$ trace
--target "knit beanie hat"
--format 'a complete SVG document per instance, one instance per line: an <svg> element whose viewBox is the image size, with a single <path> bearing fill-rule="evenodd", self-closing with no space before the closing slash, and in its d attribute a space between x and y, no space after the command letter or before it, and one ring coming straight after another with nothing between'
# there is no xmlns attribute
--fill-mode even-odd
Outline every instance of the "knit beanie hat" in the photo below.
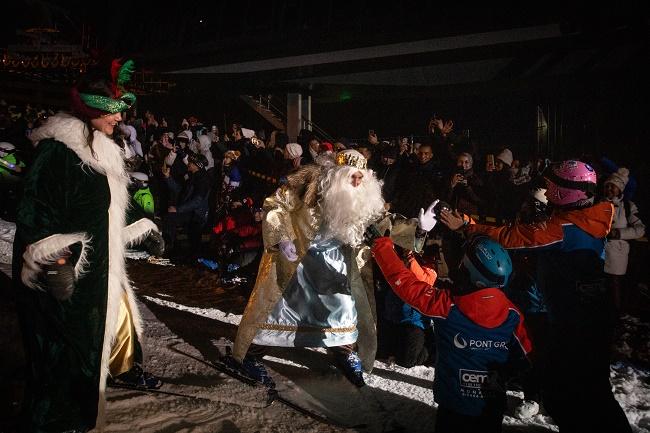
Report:
<svg viewBox="0 0 650 433"><path fill-rule="evenodd" d="M506 148L496 155L496 159L498 159L502 162L510 167L511 166L513 161L513 157L512 152L508 149Z"/></svg>
<svg viewBox="0 0 650 433"><path fill-rule="evenodd" d="M188 157L188 162L191 163L195 164L199 169L205 169L207 165L207 160L205 156L200 154L190 153Z"/></svg>
<svg viewBox="0 0 650 433"><path fill-rule="evenodd" d="M182 140L184 139L185 140L189 142L192 140L192 132L189 130L183 130L177 135L177 139Z"/></svg>
<svg viewBox="0 0 650 433"><path fill-rule="evenodd" d="M320 146L320 150L326 152L332 152L334 151L333 146L331 143L327 142L323 142Z"/></svg>
<svg viewBox="0 0 650 433"><path fill-rule="evenodd" d="M288 156L292 159L294 159L299 157L302 155L303 151L302 147L297 143L289 143L286 145L286 149Z"/></svg>
<svg viewBox="0 0 650 433"><path fill-rule="evenodd" d="M615 172L611 174L605 182L605 184L609 183L613 184L618 187L621 192L623 192L628 182L629 178L629 171L626 167L621 167Z"/></svg>

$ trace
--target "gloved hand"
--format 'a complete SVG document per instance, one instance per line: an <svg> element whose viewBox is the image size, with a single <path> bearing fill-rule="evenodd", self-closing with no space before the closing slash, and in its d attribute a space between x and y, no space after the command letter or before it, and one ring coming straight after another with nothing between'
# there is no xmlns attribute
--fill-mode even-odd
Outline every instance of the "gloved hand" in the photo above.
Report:
<svg viewBox="0 0 650 433"><path fill-rule="evenodd" d="M147 252L154 256L160 257L164 254L165 250L165 242L163 238L161 233L155 230L151 230L150 234L142 243Z"/></svg>
<svg viewBox="0 0 650 433"><path fill-rule="evenodd" d="M364 233L364 243L371 247L373 246L376 239L386 236L386 234L381 234L377 228L374 224L370 224L372 225L368 226Z"/></svg>
<svg viewBox="0 0 650 433"><path fill-rule="evenodd" d="M52 264L43 265L42 270L43 274L42 275L43 285L46 291L49 291L53 297L60 301L69 299L72 295L74 291L74 266L65 258L61 258Z"/></svg>
<svg viewBox="0 0 650 433"><path fill-rule="evenodd" d="M298 258L295 245L292 241L288 240L284 240L279 242L278 246L280 251L288 261L293 262L297 260Z"/></svg>
<svg viewBox="0 0 650 433"><path fill-rule="evenodd" d="M418 228L423 231L428 232L434 228L437 223L435 212L435 208L438 204L440 200L436 200L425 210L421 208L419 213L418 220Z"/></svg>

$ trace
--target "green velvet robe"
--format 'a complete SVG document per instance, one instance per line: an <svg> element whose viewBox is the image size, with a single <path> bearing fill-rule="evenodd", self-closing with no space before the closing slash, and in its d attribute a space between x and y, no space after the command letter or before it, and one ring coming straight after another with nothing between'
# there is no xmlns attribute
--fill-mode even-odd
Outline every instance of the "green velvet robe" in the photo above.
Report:
<svg viewBox="0 0 650 433"><path fill-rule="evenodd" d="M87 146L87 128L80 120L67 116L54 116L41 130L35 131L39 153L26 177L24 198L19 206L13 258L14 289L29 367L24 426L27 431L62 431L74 429L83 430L102 426L104 405L103 395L111 345L116 329L119 298L126 291L137 331L141 335L140 319L125 271L124 252L126 244L139 241L156 227L150 220L141 220L125 228L124 217L128 203L127 182L119 149L106 135L95 131L93 141L94 157ZM75 266L76 283L72 297L65 301L57 301L39 281L39 264L52 262L66 249L71 251Z"/></svg>

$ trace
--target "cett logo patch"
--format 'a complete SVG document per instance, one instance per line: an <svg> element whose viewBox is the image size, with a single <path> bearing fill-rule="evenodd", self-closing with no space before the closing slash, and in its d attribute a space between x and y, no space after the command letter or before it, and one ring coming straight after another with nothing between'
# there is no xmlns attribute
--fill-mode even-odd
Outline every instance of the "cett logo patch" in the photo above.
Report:
<svg viewBox="0 0 650 433"><path fill-rule="evenodd" d="M459 372L460 394L465 397L478 398L484 398L494 396L496 392L498 392L500 388L498 381L498 373L495 371L485 371L460 369Z"/></svg>
<svg viewBox="0 0 650 433"><path fill-rule="evenodd" d="M480 388L487 384L490 376L488 371L482 371L461 369L459 371L460 379L460 383L462 387L476 388Z"/></svg>

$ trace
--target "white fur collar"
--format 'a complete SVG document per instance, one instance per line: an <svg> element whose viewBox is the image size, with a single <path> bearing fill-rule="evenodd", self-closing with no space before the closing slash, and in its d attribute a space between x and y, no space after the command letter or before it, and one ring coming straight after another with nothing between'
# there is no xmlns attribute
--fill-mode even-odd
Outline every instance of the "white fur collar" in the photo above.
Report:
<svg viewBox="0 0 650 433"><path fill-rule="evenodd" d="M59 113L49 119L45 124L31 133L30 140L35 144L44 139L54 139L63 143L70 149L75 152L84 164L105 175L111 175L128 179L124 166L122 149L109 137L99 131L94 131L93 144L94 156L88 144L89 126L81 120L66 113Z"/></svg>

